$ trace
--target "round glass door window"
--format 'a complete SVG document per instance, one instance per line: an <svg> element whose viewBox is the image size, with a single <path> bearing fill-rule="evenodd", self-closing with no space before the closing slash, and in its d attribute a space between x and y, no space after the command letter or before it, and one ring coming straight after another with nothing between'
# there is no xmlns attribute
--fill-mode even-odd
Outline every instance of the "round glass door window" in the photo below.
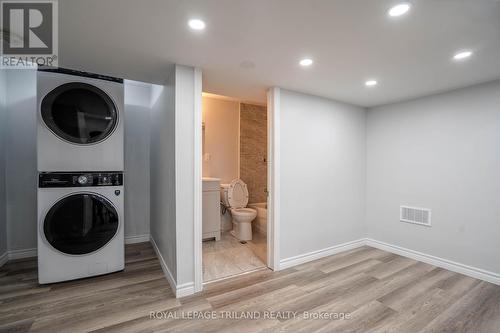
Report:
<svg viewBox="0 0 500 333"><path fill-rule="evenodd" d="M101 248L105 245L113 238L117 231L119 226L119 217L114 207L104 198L96 194L88 193L79 193L64 198L59 201L50 209L45 218L44 223L44 234L47 241L56 249L66 254L77 255L87 254L95 251Z"/></svg>
<svg viewBox="0 0 500 333"><path fill-rule="evenodd" d="M76 82L64 84L56 88L46 95L41 104L41 115L44 122L53 133L62 139L75 144L92 144L97 143L107 138L115 129L118 119L118 114L115 106L112 100L104 91L90 84Z"/></svg>

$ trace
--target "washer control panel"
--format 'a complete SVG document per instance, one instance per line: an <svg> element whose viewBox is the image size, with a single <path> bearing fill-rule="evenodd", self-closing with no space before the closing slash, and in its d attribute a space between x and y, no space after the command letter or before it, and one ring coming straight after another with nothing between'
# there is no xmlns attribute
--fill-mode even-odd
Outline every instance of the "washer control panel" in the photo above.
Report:
<svg viewBox="0 0 500 333"><path fill-rule="evenodd" d="M75 187L89 187L112 186L123 186L123 172L39 172L39 188L52 188Z"/></svg>

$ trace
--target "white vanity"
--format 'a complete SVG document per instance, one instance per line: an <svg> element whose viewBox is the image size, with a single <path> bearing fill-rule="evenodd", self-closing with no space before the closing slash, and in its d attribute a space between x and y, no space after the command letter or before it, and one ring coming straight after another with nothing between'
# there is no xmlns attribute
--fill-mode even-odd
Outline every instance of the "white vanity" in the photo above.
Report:
<svg viewBox="0 0 500 333"><path fill-rule="evenodd" d="M216 178L204 178L202 180L202 192L203 190L202 201L203 210L202 219L202 239L211 239L215 238L216 242L220 239L221 231L220 201L220 179Z"/></svg>

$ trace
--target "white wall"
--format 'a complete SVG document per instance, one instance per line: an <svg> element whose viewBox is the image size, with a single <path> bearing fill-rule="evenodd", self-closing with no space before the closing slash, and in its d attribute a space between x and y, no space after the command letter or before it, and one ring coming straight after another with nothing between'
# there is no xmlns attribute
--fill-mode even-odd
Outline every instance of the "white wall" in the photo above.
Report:
<svg viewBox="0 0 500 333"><path fill-rule="evenodd" d="M359 239L364 237L366 171L365 166L366 146L365 127L366 111L362 108L322 98L281 89L280 125L280 178L281 205L280 216L280 258L284 259Z"/></svg>
<svg viewBox="0 0 500 333"><path fill-rule="evenodd" d="M7 244L7 234L6 211L6 175L5 171L6 155L6 145L5 141L7 137L6 132L7 128L6 123L7 118L6 99L6 70L0 68L0 264L6 260Z"/></svg>
<svg viewBox="0 0 500 333"><path fill-rule="evenodd" d="M177 226L176 230L177 252L177 285L183 285L193 283L194 279L194 213L195 201L194 184L195 180L201 184L201 179L194 179L194 174L195 153L194 149L195 143L195 131L201 130L201 123L195 123L194 101L195 91L195 77L196 73L195 68L177 65L175 69L175 159L176 181L176 222ZM196 92L201 97L202 91Z"/></svg>
<svg viewBox="0 0 500 333"><path fill-rule="evenodd" d="M388 243L500 274L500 152L500 81L402 103L374 108L368 111L368 123L367 214L368 236ZM399 222L399 208L402 204L432 209L432 228Z"/></svg>
<svg viewBox="0 0 500 333"><path fill-rule="evenodd" d="M150 229L151 235L168 269L172 275L172 279L176 280L177 272L176 227L175 157L175 73L171 73L165 86L154 86L152 92L150 159Z"/></svg>
<svg viewBox="0 0 500 333"><path fill-rule="evenodd" d="M239 125L240 123L239 102L204 96L202 99L203 117L203 121L205 125L203 145L204 157L210 156L208 160L203 159L203 177L209 177L220 178L222 183L229 183L234 179L239 177Z"/></svg>
<svg viewBox="0 0 500 333"><path fill-rule="evenodd" d="M150 227L150 168L149 164L150 156L150 130L151 122L150 118L152 90L152 84L126 80L124 84L125 116L125 129L124 138L125 160L125 238L144 236L140 239L149 239Z"/></svg>
<svg viewBox="0 0 500 333"><path fill-rule="evenodd" d="M151 138L151 236L163 261L168 270L175 288L184 289L183 293L192 293L194 285L194 226L195 194L194 189L195 181L199 182L201 195L201 172L198 179L194 180L195 170L195 130L201 130L201 119L195 124L195 79L197 72L194 68L176 65L165 86L159 89L153 89L153 105L151 119L152 123ZM201 97L202 91L196 92ZM200 243L201 247L201 229L200 231Z"/></svg>

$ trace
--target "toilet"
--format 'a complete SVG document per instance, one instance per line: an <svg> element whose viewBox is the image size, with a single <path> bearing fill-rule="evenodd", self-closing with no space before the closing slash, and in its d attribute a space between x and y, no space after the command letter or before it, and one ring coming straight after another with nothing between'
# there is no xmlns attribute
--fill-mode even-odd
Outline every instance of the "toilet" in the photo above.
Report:
<svg viewBox="0 0 500 333"><path fill-rule="evenodd" d="M229 184L221 184L221 189L220 193L222 202L231 212L233 228L231 234L241 241L252 240L252 221L257 217L257 211L251 208L246 208L248 201L248 191L247 186L241 179L235 179Z"/></svg>

